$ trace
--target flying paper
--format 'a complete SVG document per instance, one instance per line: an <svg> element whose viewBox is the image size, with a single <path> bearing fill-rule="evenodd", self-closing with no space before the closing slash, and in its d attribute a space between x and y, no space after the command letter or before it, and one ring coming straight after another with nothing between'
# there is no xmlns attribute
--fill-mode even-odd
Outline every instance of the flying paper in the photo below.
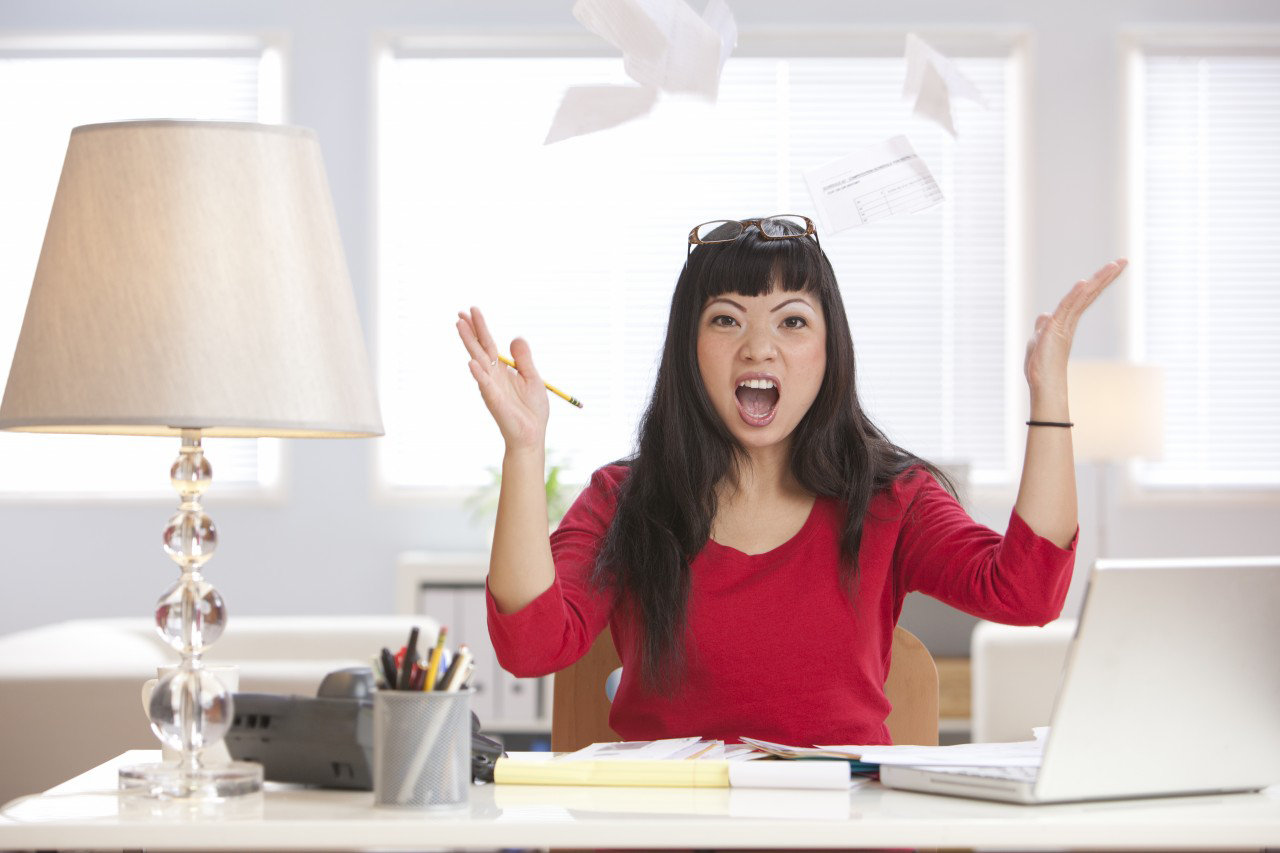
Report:
<svg viewBox="0 0 1280 853"><path fill-rule="evenodd" d="M963 98L977 103L986 108L985 101L977 87L955 67L952 62L913 33L909 33L906 39L905 58L907 62L907 70L902 97L914 100L914 113L941 126L954 137L958 136L953 122L951 102L953 98Z"/></svg>
<svg viewBox="0 0 1280 853"><path fill-rule="evenodd" d="M653 108L657 98L657 90L652 87L620 86L580 86L567 89L545 140L547 144L613 127L646 114Z"/></svg>
<svg viewBox="0 0 1280 853"><path fill-rule="evenodd" d="M685 0L577 0L572 12L582 25L622 51L626 73L642 87L574 87L567 91L545 142L549 143L610 127L647 113L656 101L657 91L695 94L713 102L717 98L721 71L737 40L736 23L724 0L710 0L700 18ZM653 92L646 107L640 91Z"/></svg>
<svg viewBox="0 0 1280 853"><path fill-rule="evenodd" d="M934 178L905 136L895 136L883 142L857 150L846 156L806 172L804 177L814 204L827 232L832 233L898 214L912 213L938 204L943 198Z"/></svg>

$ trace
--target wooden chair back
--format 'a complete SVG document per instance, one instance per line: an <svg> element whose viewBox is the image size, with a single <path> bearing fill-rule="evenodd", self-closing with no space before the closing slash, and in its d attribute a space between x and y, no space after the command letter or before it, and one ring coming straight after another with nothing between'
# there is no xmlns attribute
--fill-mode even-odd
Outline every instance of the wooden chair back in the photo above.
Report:
<svg viewBox="0 0 1280 853"><path fill-rule="evenodd" d="M602 631L586 656L554 675L551 749L557 752L575 751L592 743L620 740L608 723L610 704L603 687L610 673L621 665L608 629ZM891 668L885 684L886 695L893 707L886 721L894 744L938 745L939 687L937 670L930 652L918 638L902 627L896 627L893 635Z"/></svg>

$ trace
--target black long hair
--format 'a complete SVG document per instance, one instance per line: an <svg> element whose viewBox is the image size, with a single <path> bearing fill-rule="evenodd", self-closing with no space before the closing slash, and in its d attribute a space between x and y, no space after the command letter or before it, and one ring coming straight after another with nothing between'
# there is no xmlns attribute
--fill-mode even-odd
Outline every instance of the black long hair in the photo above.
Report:
<svg viewBox="0 0 1280 853"><path fill-rule="evenodd" d="M690 580L690 561L706 546L717 509L717 486L749 459L713 407L700 375L696 348L701 314L708 300L729 292L749 297L782 291L811 293L819 300L826 322L826 370L818 394L792 435L790 469L806 491L838 500L847 508L841 540L841 583L852 600L858 572L858 554L866 512L872 496L913 465L923 465L951 489L945 474L889 441L864 412L857 396L855 358L850 328L832 266L816 241L808 237L764 240L755 227L748 227L733 241L696 246L676 282L655 388L640 425L636 454L623 462L631 467L593 572L594 582L617 593L618 606L631 608L643 627L639 656L642 681L650 691L677 684L684 661L682 638Z"/></svg>

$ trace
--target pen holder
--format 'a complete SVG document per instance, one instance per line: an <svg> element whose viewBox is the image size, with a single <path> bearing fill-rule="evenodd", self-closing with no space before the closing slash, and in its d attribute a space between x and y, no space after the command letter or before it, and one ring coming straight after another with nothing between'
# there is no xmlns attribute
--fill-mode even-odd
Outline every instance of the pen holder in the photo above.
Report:
<svg viewBox="0 0 1280 853"><path fill-rule="evenodd" d="M468 804L472 773L470 703L474 689L468 688L454 692L378 690L374 696L373 737L373 784L375 805L429 810L456 808Z"/></svg>

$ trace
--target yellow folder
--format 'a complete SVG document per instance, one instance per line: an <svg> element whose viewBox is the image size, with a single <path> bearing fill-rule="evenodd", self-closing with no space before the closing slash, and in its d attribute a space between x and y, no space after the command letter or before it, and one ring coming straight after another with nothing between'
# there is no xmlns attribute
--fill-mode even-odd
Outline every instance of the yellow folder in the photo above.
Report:
<svg viewBox="0 0 1280 853"><path fill-rule="evenodd" d="M729 787L729 762L718 760L620 760L595 761L589 760L565 761L559 760L525 761L501 757L495 764L494 781L499 784L689 787Z"/></svg>

